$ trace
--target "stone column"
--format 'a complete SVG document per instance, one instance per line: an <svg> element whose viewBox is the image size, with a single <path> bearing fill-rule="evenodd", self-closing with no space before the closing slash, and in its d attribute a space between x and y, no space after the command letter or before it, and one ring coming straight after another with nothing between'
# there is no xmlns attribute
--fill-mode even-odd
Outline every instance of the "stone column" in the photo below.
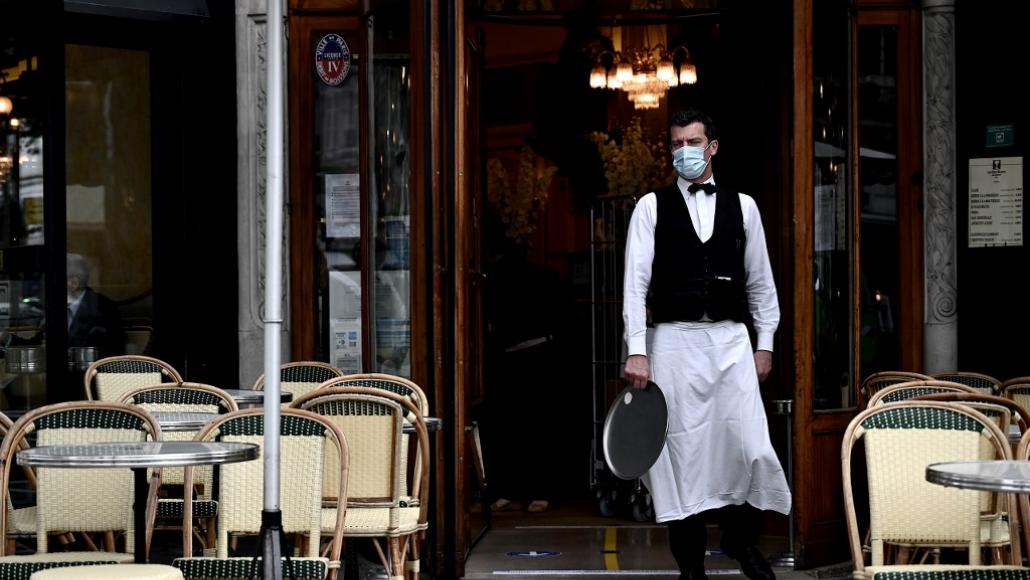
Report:
<svg viewBox="0 0 1030 580"><path fill-rule="evenodd" d="M955 59L955 0L923 0L923 68L924 128L924 256L925 266L924 365L926 372L956 370L958 365L957 269L956 210L957 189L956 178Z"/></svg>
<svg viewBox="0 0 1030 580"><path fill-rule="evenodd" d="M237 174L238 287L239 305L238 317L239 351L238 379L240 387L250 387L263 371L263 322L265 275L265 167L266 39L266 0L235 0L237 91ZM289 361L289 303L287 299L289 286L289 244L284 242L283 277L284 299L282 332L283 362ZM289 214L284 211L284 240L288 240Z"/></svg>

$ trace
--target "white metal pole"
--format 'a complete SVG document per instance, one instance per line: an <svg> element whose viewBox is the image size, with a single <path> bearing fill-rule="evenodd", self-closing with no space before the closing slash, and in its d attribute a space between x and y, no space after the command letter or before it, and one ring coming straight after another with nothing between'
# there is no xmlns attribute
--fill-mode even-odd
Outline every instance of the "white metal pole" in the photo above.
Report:
<svg viewBox="0 0 1030 580"><path fill-rule="evenodd" d="M267 23L266 152L266 269L264 339L264 510L278 512L280 505L279 469L280 461L280 347L282 288L282 271L283 153L283 26L282 0L267 0Z"/></svg>

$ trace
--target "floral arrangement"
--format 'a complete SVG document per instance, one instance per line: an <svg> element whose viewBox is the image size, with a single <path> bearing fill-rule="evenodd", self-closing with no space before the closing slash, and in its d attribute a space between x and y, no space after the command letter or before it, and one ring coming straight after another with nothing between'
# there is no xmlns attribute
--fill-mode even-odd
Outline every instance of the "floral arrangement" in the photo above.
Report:
<svg viewBox="0 0 1030 580"><path fill-rule="evenodd" d="M670 183L675 179L667 146L662 139L653 137L644 131L639 117L634 117L619 137L612 134L601 132L588 133L587 138L595 143L604 163L609 194L638 196Z"/></svg>
<svg viewBox="0 0 1030 580"><path fill-rule="evenodd" d="M506 229L506 236L515 243L526 243L536 228L539 216L546 204L551 183L557 168L538 155L525 145L520 152L518 169L513 190L508 172L501 160L495 157L487 159L487 201Z"/></svg>

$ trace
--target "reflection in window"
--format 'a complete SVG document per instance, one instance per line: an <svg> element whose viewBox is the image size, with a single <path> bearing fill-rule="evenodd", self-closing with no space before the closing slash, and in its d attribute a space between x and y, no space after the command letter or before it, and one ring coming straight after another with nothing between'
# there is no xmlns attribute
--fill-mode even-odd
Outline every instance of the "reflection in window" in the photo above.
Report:
<svg viewBox="0 0 1030 580"><path fill-rule="evenodd" d="M411 374L410 265L410 160L409 119L410 59L408 55L408 14L406 2L392 4L375 14L371 31L373 48L369 102L373 110L370 120L370 222L373 226L374 246L374 307L375 371L406 376Z"/></svg>
<svg viewBox="0 0 1030 580"><path fill-rule="evenodd" d="M814 358L815 389L814 408L821 409L848 407L854 404L851 371L852 358L850 217L850 202L847 165L850 115L849 111L850 73L848 64L849 20L846 3L841 2L817 2L814 6L814 92L813 98L814 160L814 313L815 327Z"/></svg>
<svg viewBox="0 0 1030 580"><path fill-rule="evenodd" d="M860 125L861 241L861 376L884 370L901 370L898 325L900 274L897 247L899 238L897 192L897 155L898 145L897 106L897 28L892 26L862 26L858 35L858 89Z"/></svg>
<svg viewBox="0 0 1030 580"><path fill-rule="evenodd" d="M65 51L66 152L67 284L69 362L87 366L90 359L119 354L148 354L153 324L152 196L149 55L148 51L68 44Z"/></svg>
<svg viewBox="0 0 1030 580"><path fill-rule="evenodd" d="M359 85L360 69L358 55L353 54L348 75L338 87L315 80L314 127L314 185L316 216L322 216L323 225L316 242L322 262L319 272L323 299L318 301L320 328L324 338L318 342L327 349L321 356L346 374L362 372L361 202L360 192ZM323 306L326 293L328 297L328 308Z"/></svg>

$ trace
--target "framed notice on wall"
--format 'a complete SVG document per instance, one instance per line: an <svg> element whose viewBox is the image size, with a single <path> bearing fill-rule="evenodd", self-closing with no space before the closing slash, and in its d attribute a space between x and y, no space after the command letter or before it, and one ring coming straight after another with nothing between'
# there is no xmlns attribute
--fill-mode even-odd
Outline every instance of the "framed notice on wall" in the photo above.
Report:
<svg viewBox="0 0 1030 580"><path fill-rule="evenodd" d="M1023 157L969 159L968 244L969 248L990 247L1023 246Z"/></svg>

